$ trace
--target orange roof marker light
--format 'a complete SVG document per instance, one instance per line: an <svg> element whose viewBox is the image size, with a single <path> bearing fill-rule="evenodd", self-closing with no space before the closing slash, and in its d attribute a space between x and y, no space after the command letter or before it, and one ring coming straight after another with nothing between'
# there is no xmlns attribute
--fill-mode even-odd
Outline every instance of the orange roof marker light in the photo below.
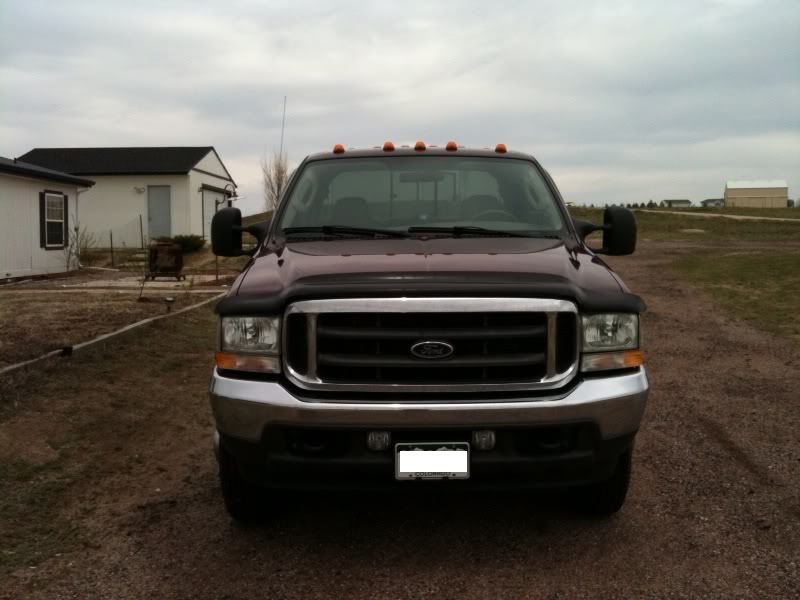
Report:
<svg viewBox="0 0 800 600"><path fill-rule="evenodd" d="M426 150L426 146L424 142L420 140L421 141L417 141L414 147L415 152L416 151L422 151Z"/></svg>
<svg viewBox="0 0 800 600"><path fill-rule="evenodd" d="M449 151L457 151L458 147L457 143L456 142L451 140L447 142L446 146L446 150Z"/></svg>
<svg viewBox="0 0 800 600"><path fill-rule="evenodd" d="M505 144L501 143L500 143L496 145L495 150L496 153L505 153L507 152L507 148Z"/></svg>
<svg viewBox="0 0 800 600"><path fill-rule="evenodd" d="M333 149L333 153L336 154L344 153L345 149L343 145L341 144L335 144L335 145Z"/></svg>
<svg viewBox="0 0 800 600"><path fill-rule="evenodd" d="M383 145L383 151L388 152L394 151L395 147L392 141L385 141Z"/></svg>

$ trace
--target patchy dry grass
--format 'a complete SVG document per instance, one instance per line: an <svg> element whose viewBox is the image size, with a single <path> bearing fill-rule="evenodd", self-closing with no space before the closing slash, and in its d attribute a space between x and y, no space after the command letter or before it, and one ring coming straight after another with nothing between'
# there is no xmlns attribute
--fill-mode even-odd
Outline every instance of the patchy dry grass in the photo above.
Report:
<svg viewBox="0 0 800 600"><path fill-rule="evenodd" d="M213 350L214 317L210 307L205 307L125 334L82 350L69 358L56 359L0 377L0 579L18 567L33 567L53 556L74 551L103 535L108 510L124 514L136 509L126 491L127 477L154 478L146 484L149 490L170 486L175 461L185 460L185 449L198 446L207 451L211 423L208 409L198 410L197 403L204 403ZM190 438L180 454L173 447L155 446L153 439L163 439L180 447L182 434Z"/></svg>
<svg viewBox="0 0 800 600"><path fill-rule="evenodd" d="M196 296L160 290L157 297L151 289L147 291L148 302L137 302L137 293L123 293L103 291L79 292L52 290L33 290L29 291L0 291L0 367L35 357L50 351L91 339L142 319L166 313L166 306L162 298L168 295L175 298L173 310L202 300Z"/></svg>
<svg viewBox="0 0 800 600"><path fill-rule="evenodd" d="M723 240L742 241L773 240L789 240L800 241L800 219L797 223L789 222L781 222L704 218L674 214L653 212L645 212L634 210L639 230L639 238L643 240L683 240L692 241L703 240L716 241ZM570 211L574 217L602 224L602 209L595 209L571 206ZM688 233L683 230L702 229L703 233Z"/></svg>
<svg viewBox="0 0 800 600"><path fill-rule="evenodd" d="M205 248L201 250L190 254L184 257L184 271L188 276L194 273L214 273L216 268L216 262L219 266L220 277L228 277L239 273L249 261L250 257L246 255L237 257L217 257L211 252L210 248Z"/></svg>
<svg viewBox="0 0 800 600"><path fill-rule="evenodd" d="M751 208L710 208L699 207L697 208L684 208L668 209L684 212L693 212L728 215L738 215L771 218L789 218L800 219L800 209L792 208L773 208L769 209Z"/></svg>
<svg viewBox="0 0 800 600"><path fill-rule="evenodd" d="M673 267L681 277L710 293L723 308L763 329L800 341L800 234L800 224L763 221L721 219L705 219L689 216L634 211L637 219L640 240L653 240L690 241L696 249L694 254L681 255L673 261ZM602 224L602 209L573 207L569 210L575 217ZM703 232L686 232L699 229Z"/></svg>
<svg viewBox="0 0 800 600"><path fill-rule="evenodd" d="M792 338L800 343L800 248L785 249L777 248L744 253L728 252L718 249L710 253L697 254L681 257L674 262L673 266L682 277L706 290L719 304L739 317L769 331Z"/></svg>
<svg viewBox="0 0 800 600"><path fill-rule="evenodd" d="M55 461L42 465L34 464L18 460L0 462L0 535L3 541L0 551L0 573L22 565L32 566L52 555L71 549L80 539L79 528L66 517L57 513L60 497L70 485L80 476L80 472L66 473L61 462Z"/></svg>

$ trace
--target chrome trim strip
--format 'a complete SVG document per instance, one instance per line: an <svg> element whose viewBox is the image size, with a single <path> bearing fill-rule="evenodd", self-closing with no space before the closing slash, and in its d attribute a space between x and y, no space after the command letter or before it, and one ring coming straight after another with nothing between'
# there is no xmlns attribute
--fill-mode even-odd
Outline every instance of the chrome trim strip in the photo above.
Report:
<svg viewBox="0 0 800 600"><path fill-rule="evenodd" d="M307 344L307 372L305 376L309 381L319 381L317 375L317 314L315 313L307 313L306 318Z"/></svg>
<svg viewBox="0 0 800 600"><path fill-rule="evenodd" d="M314 315L314 327L317 314L342 312L363 313L418 312L429 313L480 312L537 312L552 313L567 312L577 314L577 306L570 301L555 299L525 298L457 298L433 297L401 298L351 298L310 300L296 302L288 306L284 314L284 332L288 329L285 323L291 314ZM309 360L309 374L298 373L288 362L287 340L284 334L282 352L285 374L292 383L302 389L315 391L420 393L431 392L472 392L546 390L558 388L569 382L578 372L579 348L570 367L562 373L549 372L545 378L528 382L503 383L433 384L328 383L320 380L316 374L316 351L313 362ZM312 346L309 339L309 353ZM311 374L312 363L315 370Z"/></svg>
<svg viewBox="0 0 800 600"><path fill-rule="evenodd" d="M547 355L546 378L553 378L556 374L556 361L557 355L556 340L557 336L556 324L557 314L552 312L547 312Z"/></svg>
<svg viewBox="0 0 800 600"><path fill-rule="evenodd" d="M374 313L409 312L447 313L458 312L568 312L577 313L577 308L575 304L567 300L531 298L453 297L423 297L411 298L402 297L398 298L351 298L310 300L296 302L287 307L286 314L303 313L316 313L359 312Z"/></svg>

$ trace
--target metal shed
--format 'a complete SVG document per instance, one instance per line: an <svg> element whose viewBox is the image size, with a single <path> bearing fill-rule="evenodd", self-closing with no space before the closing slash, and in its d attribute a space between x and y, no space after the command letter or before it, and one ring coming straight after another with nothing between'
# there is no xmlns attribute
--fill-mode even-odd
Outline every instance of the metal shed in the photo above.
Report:
<svg viewBox="0 0 800 600"><path fill-rule="evenodd" d="M786 180L748 180L744 181L727 181L724 193L725 207L770 208L786 208L788 204L788 186Z"/></svg>

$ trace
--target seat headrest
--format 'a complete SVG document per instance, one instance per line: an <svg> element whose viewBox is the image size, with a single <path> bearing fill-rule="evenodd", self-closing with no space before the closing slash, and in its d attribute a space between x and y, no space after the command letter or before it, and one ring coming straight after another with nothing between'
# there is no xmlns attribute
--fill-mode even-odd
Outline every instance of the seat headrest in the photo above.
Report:
<svg viewBox="0 0 800 600"><path fill-rule="evenodd" d="M366 200L362 197L354 196L345 196L337 200L332 211L333 225L360 226L369 224L370 219L369 212Z"/></svg>

